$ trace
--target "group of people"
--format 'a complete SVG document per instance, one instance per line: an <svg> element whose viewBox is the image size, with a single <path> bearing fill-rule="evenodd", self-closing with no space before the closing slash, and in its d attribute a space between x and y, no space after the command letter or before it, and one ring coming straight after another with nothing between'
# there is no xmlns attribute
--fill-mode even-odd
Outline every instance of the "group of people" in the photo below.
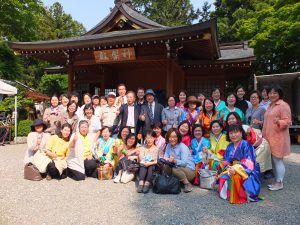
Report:
<svg viewBox="0 0 300 225"><path fill-rule="evenodd" d="M283 101L283 90L278 86L264 87L261 94L256 90L249 93L250 102L245 99L246 93L242 86L238 86L235 91L226 94L225 101L221 100L221 93L219 88L212 89L211 96L188 96L185 91L180 91L177 104L175 96L168 96L166 108L157 102L155 92L151 89L138 88L137 93L127 90L124 84L117 86L118 98L115 92L109 92L106 97L95 95L91 96L87 93L83 95L83 105L78 107L78 96L75 92L69 99L66 95L51 97L51 106L45 110L42 120L38 118L31 127L32 131L28 136L28 146L25 157L25 164L32 163L36 152L41 149L51 159L46 170L47 180L69 177L75 180L83 180L87 177L98 177L98 167L111 168L114 172L113 182L118 183L125 183L134 179L135 174L128 171L128 162L140 165L137 173L138 181L137 193L148 193L152 184L153 173L173 174L184 186L184 192L191 192L194 185L200 185L199 171L203 169L217 172L218 190L221 198L235 204L239 204L258 200L262 175L268 178L274 173L274 183L268 186L269 190L273 191L282 189L285 172L283 158L289 154L290 150L289 126L291 122L291 113L289 105Z"/></svg>

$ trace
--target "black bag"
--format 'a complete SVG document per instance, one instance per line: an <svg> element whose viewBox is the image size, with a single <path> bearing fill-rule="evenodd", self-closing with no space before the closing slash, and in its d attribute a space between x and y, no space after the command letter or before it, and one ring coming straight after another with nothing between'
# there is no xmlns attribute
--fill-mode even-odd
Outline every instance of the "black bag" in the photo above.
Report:
<svg viewBox="0 0 300 225"><path fill-rule="evenodd" d="M127 167L127 171L133 173L137 173L140 167L140 166L139 162L135 161L130 161L129 165Z"/></svg>
<svg viewBox="0 0 300 225"><path fill-rule="evenodd" d="M153 192L157 194L179 194L181 191L180 181L174 176L172 175L163 175L157 174L153 181Z"/></svg>

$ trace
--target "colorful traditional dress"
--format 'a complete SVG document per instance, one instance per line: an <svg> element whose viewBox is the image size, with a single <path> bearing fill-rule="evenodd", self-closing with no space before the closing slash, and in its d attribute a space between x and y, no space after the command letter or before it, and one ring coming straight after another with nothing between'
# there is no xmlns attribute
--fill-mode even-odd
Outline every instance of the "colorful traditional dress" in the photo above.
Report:
<svg viewBox="0 0 300 225"><path fill-rule="evenodd" d="M218 102L214 102L216 111L219 111L223 110L224 107L225 109L226 105L225 101L219 100Z"/></svg>
<svg viewBox="0 0 300 225"><path fill-rule="evenodd" d="M236 112L240 117L243 122L244 120L244 114L239 108L235 107L234 110L231 110L227 108L229 107L224 107L226 108L222 108L224 109L220 111L219 112L216 119L223 119L221 120L226 121L227 117L230 112ZM222 116L223 114L223 118Z"/></svg>
<svg viewBox="0 0 300 225"><path fill-rule="evenodd" d="M202 151L205 146L208 149L210 149L211 145L209 139L202 137L200 141L198 142L196 138L193 138L191 142L191 147L193 159L196 166L196 177L194 183L195 185L199 185L199 181L198 170L205 167L205 163L203 163L203 159L202 159L204 155Z"/></svg>
<svg viewBox="0 0 300 225"><path fill-rule="evenodd" d="M215 171L220 171L221 169L220 162L222 162L225 151L230 142L228 142L225 134L221 133L219 137L217 138L213 135L211 136L210 141L211 146L210 150L211 156L210 154L209 169Z"/></svg>
<svg viewBox="0 0 300 225"><path fill-rule="evenodd" d="M195 116L194 114L193 116L189 109L186 111L182 111L180 121L181 122L186 120L191 126L193 126L197 123L199 123L199 121L201 114L200 115L201 110L199 106L196 110Z"/></svg>
<svg viewBox="0 0 300 225"><path fill-rule="evenodd" d="M209 113L205 114L203 111L199 114L201 114L201 123L204 128L204 137L209 138L210 136L210 123L215 120L216 120L216 118L218 114L218 112L215 112L215 114L207 114Z"/></svg>
<svg viewBox="0 0 300 225"><path fill-rule="evenodd" d="M260 190L261 185L259 177L260 171L259 166L256 162L255 158L254 149L252 145L248 142L242 139L236 149L233 143L229 144L226 149L222 164L225 167L223 172L219 176L219 193L220 197L228 201L232 204L241 204L250 202L258 200L258 197ZM229 166L233 167L235 171L235 174L230 176L228 174Z"/></svg>
<svg viewBox="0 0 300 225"><path fill-rule="evenodd" d="M185 144L190 150L191 147L191 141L192 139L190 135L185 135L182 139L182 141L181 142Z"/></svg>
<svg viewBox="0 0 300 225"><path fill-rule="evenodd" d="M115 141L115 139L111 138L109 138L106 142L103 138L99 138L98 143L99 141L99 145L95 146L94 151L95 158L99 160L101 162L99 163L104 163L106 161L111 161L114 159L112 158L108 158L108 156L109 152L113 150L112 147Z"/></svg>

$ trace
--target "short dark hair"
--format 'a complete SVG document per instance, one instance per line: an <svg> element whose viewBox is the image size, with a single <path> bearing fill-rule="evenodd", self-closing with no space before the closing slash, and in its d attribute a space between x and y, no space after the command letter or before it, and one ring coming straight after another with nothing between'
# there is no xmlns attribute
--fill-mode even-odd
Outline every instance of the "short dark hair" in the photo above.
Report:
<svg viewBox="0 0 300 225"><path fill-rule="evenodd" d="M188 129L188 134L186 134L191 136L191 127L190 123L186 120L183 120L178 126L178 131L180 127L180 126L186 123L186 125L187 123L189 128Z"/></svg>
<svg viewBox="0 0 300 225"><path fill-rule="evenodd" d="M271 92L273 90L279 94L279 99L283 99L284 95L283 90L281 86L277 84L273 84L275 85L270 86L270 90L268 93L269 95L269 92Z"/></svg>
<svg viewBox="0 0 300 225"><path fill-rule="evenodd" d="M172 134L174 131L177 137L178 141L179 144L182 140L182 137L178 129L176 128L172 128L174 127L170 128L166 134L166 143L169 143L169 139L171 134Z"/></svg>
<svg viewBox="0 0 300 225"><path fill-rule="evenodd" d="M222 122L218 120L215 120L211 122L210 125L210 130L212 130L212 127L216 122L222 129L223 132L224 126Z"/></svg>
<svg viewBox="0 0 300 225"><path fill-rule="evenodd" d="M146 133L145 137L148 135L153 137L154 138L158 137L157 136L156 133L152 130L147 130Z"/></svg>
<svg viewBox="0 0 300 225"><path fill-rule="evenodd" d="M111 131L109 127L107 126L106 126L102 127L102 129L100 130L100 134L102 134L102 132L106 129L108 129L111 134Z"/></svg>
<svg viewBox="0 0 300 225"><path fill-rule="evenodd" d="M250 92L249 95L250 99L251 99L251 95L256 94L257 94L259 101L259 103L262 99L261 93L257 90L254 90Z"/></svg>
<svg viewBox="0 0 300 225"><path fill-rule="evenodd" d="M146 91L145 90L143 87L138 87L137 90L137 92L140 90Z"/></svg>
<svg viewBox="0 0 300 225"><path fill-rule="evenodd" d="M211 92L211 97L214 91L215 92L216 90L220 90L219 91L221 95L221 89L218 87L214 87Z"/></svg>
<svg viewBox="0 0 300 225"><path fill-rule="evenodd" d="M228 92L226 95L225 102L226 107L228 105L227 102L227 98L232 95L235 97L237 103L238 99L237 95L233 92Z"/></svg>
<svg viewBox="0 0 300 225"><path fill-rule="evenodd" d="M227 130L227 141L231 142L229 135L230 132L234 131L238 131L242 133L242 139L246 140L247 138L246 134L241 124L233 124L229 126Z"/></svg>
<svg viewBox="0 0 300 225"><path fill-rule="evenodd" d="M136 138L135 134L131 133L129 133L126 138L125 141L126 146L127 144L127 142L130 138L135 137L135 141L132 147L135 148L137 144L137 136Z"/></svg>
<svg viewBox="0 0 300 225"><path fill-rule="evenodd" d="M207 114L207 112L205 106L206 101L211 101L211 102L213 105L213 110L212 108L213 115L214 115L216 111L215 107L216 109L214 102L212 98L205 98L203 102L203 107L202 105L203 111L203 112L206 116Z"/></svg>
<svg viewBox="0 0 300 225"><path fill-rule="evenodd" d="M119 131L119 132L117 136L119 139L122 139L121 134L124 129L128 129L129 131L129 135L131 132L131 130L129 126L126 126L122 127Z"/></svg>
<svg viewBox="0 0 300 225"><path fill-rule="evenodd" d="M126 95L131 94L135 95L133 96L136 97L136 93L133 91L131 90L127 92Z"/></svg>
<svg viewBox="0 0 300 225"><path fill-rule="evenodd" d="M87 120L83 120L79 121L79 123L78 127L79 129L82 124L86 124L88 127L89 125Z"/></svg>
<svg viewBox="0 0 300 225"><path fill-rule="evenodd" d="M204 127L200 124L195 124L192 129L192 136L195 137L194 134L195 129L197 128L201 128L202 134L203 137L204 135Z"/></svg>
<svg viewBox="0 0 300 225"><path fill-rule="evenodd" d="M117 91L119 87L124 86L126 90L126 85L124 83L120 83L117 87Z"/></svg>
<svg viewBox="0 0 300 225"><path fill-rule="evenodd" d="M73 97L73 96L78 98L79 96L78 92L74 91L73 93L72 91L71 97Z"/></svg>
<svg viewBox="0 0 300 225"><path fill-rule="evenodd" d="M51 104L51 100L54 98L57 98L59 102L59 97L55 94L51 96L50 100L50 104Z"/></svg>
<svg viewBox="0 0 300 225"><path fill-rule="evenodd" d="M88 104L84 106L84 113L85 115L85 110L90 109L92 109L94 115L94 108L92 104Z"/></svg>
<svg viewBox="0 0 300 225"><path fill-rule="evenodd" d="M158 128L162 129L163 127L161 122L157 122L155 123L151 126L152 128L153 129Z"/></svg>
<svg viewBox="0 0 300 225"><path fill-rule="evenodd" d="M266 85L264 85L261 90L262 93L264 89L265 91L266 89L267 95L269 93L271 89L270 90L270 86Z"/></svg>
<svg viewBox="0 0 300 225"><path fill-rule="evenodd" d="M240 85L237 85L236 89L235 87L235 92L236 94L239 89L244 89L242 90L246 91L244 87L245 86Z"/></svg>
<svg viewBox="0 0 300 225"><path fill-rule="evenodd" d="M237 122L237 124L243 125L241 124L243 124L241 119L238 113L236 112L230 112L227 116L225 124L226 124L226 128L228 128L229 124L228 126L228 120L231 115L232 115L236 118Z"/></svg>
<svg viewBox="0 0 300 225"><path fill-rule="evenodd" d="M69 99L68 95L66 94L61 94L59 98L61 102L61 100L64 96L65 97Z"/></svg>
<svg viewBox="0 0 300 225"><path fill-rule="evenodd" d="M57 136L60 138L64 138L62 136L62 130L66 127L68 127L70 130L70 134L68 138L68 142L70 138L72 133L72 126L68 123L64 123L61 127L60 131Z"/></svg>
<svg viewBox="0 0 300 225"><path fill-rule="evenodd" d="M100 100L103 99L107 101L106 97L104 96L100 96Z"/></svg>
<svg viewBox="0 0 300 225"><path fill-rule="evenodd" d="M71 101L69 101L67 105L67 112L69 112L69 109L68 109L70 105L75 104L75 112L73 113L75 113L78 107L78 104L73 100Z"/></svg>

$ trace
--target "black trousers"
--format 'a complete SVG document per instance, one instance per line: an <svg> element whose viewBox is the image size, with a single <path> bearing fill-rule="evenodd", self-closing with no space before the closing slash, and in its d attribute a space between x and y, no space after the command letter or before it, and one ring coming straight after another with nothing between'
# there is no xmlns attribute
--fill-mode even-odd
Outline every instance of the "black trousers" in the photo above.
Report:
<svg viewBox="0 0 300 225"><path fill-rule="evenodd" d="M85 174L82 173L75 170L73 170L69 168L67 168L67 176L72 179L76 181L85 180Z"/></svg>
<svg viewBox="0 0 300 225"><path fill-rule="evenodd" d="M47 174L53 178L56 179L62 179L66 178L66 170L64 170L61 176L58 170L55 166L55 165L54 161L52 161L48 164L47 169Z"/></svg>
<svg viewBox="0 0 300 225"><path fill-rule="evenodd" d="M86 160L88 159L84 160L85 173L87 177L90 177L97 178L98 176L97 170L98 166L99 163L95 160L94 159L90 160Z"/></svg>
<svg viewBox="0 0 300 225"><path fill-rule="evenodd" d="M154 166L151 166L147 167L141 166L139 170L139 177L140 181L146 181L151 182L152 180L153 170Z"/></svg>

